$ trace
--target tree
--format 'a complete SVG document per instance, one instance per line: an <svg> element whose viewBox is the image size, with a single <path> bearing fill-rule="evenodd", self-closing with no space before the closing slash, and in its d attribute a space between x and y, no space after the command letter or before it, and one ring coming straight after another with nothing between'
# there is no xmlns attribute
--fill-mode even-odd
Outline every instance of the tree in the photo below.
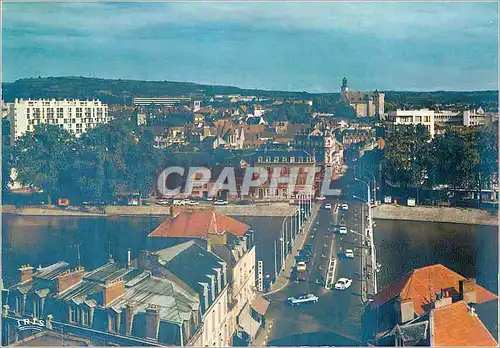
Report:
<svg viewBox="0 0 500 348"><path fill-rule="evenodd" d="M493 126L483 126L478 131L476 149L478 151L480 159L478 168L477 169L479 189L490 188L492 178L498 170L498 133Z"/></svg>
<svg viewBox="0 0 500 348"><path fill-rule="evenodd" d="M17 140L14 150L14 156L15 166L18 176L18 180L23 184L33 188L41 189L48 194L48 203L51 204L51 196L61 195L65 196L67 190L72 184L70 177L66 174L71 172L70 166L74 157L75 149L75 138L67 131L54 125L42 124L35 127L34 133L27 133Z"/></svg>
<svg viewBox="0 0 500 348"><path fill-rule="evenodd" d="M9 188L9 185L12 181L11 176L12 161L12 157L10 133L10 122L6 119L2 119L2 193L8 192Z"/></svg>

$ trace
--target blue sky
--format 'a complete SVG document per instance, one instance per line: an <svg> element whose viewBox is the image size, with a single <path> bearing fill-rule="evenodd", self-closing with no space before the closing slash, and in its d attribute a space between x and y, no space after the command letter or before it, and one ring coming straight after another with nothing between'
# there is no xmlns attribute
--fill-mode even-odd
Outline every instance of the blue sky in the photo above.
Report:
<svg viewBox="0 0 500 348"><path fill-rule="evenodd" d="M436 3L356 2L318 3L227 3L221 2L185 3L3 3L3 81L12 81L22 77L46 76L86 76L127 79L189 81L253 88L287 90L305 90L311 92L338 92L342 77L347 76L351 90L473 90L498 89L498 7L496 3Z"/></svg>

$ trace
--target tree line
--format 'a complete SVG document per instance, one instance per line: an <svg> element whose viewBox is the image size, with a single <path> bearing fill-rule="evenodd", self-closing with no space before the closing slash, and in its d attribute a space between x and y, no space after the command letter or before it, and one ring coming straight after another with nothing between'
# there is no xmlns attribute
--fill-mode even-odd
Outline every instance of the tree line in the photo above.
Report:
<svg viewBox="0 0 500 348"><path fill-rule="evenodd" d="M460 189L480 190L490 188L490 182L497 171L498 161L498 138L497 133L493 126L484 126L477 128L447 128L443 134L436 135L432 140L426 127L422 125L401 125L393 128L387 138L386 145L384 151L386 179L390 180L393 184L404 187L418 187L430 188L441 185L447 185L451 188Z"/></svg>
<svg viewBox="0 0 500 348"><path fill-rule="evenodd" d="M163 152L153 147L154 141L152 133L148 131L140 132L138 128L125 121L116 121L111 123L98 125L77 138L66 130L53 125L44 124L36 126L33 133L28 132L16 141L12 148L5 140L2 159L4 167L3 176L3 189L6 190L10 179L8 174L11 167L16 169L18 182L34 189L39 189L48 195L49 200L59 197L69 198L72 202L101 201L109 202L124 194L138 193L142 196L148 195L154 186L158 171L164 160Z"/></svg>

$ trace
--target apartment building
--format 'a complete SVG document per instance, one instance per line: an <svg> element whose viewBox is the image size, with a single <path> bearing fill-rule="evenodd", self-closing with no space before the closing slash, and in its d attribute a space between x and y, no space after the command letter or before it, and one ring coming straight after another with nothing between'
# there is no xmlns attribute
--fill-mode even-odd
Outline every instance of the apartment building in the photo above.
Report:
<svg viewBox="0 0 500 348"><path fill-rule="evenodd" d="M432 138L435 134L435 128L434 130L435 122L435 111L427 109L413 110L401 110L399 109L395 111L389 111L388 116L388 121L396 125L414 125L421 124L425 126L429 132Z"/></svg>
<svg viewBox="0 0 500 348"><path fill-rule="evenodd" d="M11 131L12 141L15 141L25 133L34 131L35 127L40 124L49 124L56 125L74 134L78 137L89 129L94 127L99 124L109 122L110 118L107 105L98 100L63 100L49 99L25 100L16 98L10 113Z"/></svg>
<svg viewBox="0 0 500 348"><path fill-rule="evenodd" d="M139 106L150 106L150 105L171 107L181 104L188 104L192 101L192 97L134 97L133 100L134 105ZM196 106L198 111L201 104L197 103Z"/></svg>
<svg viewBox="0 0 500 348"><path fill-rule="evenodd" d="M436 125L447 126L478 126L487 124L491 124L492 120L492 113L488 113L484 112L482 108L471 110L459 111L443 110L434 112L434 119Z"/></svg>
<svg viewBox="0 0 500 348"><path fill-rule="evenodd" d="M151 272L125 265L119 265L111 258L107 263L89 272L80 266L74 267L63 261L36 269L26 264L19 269L19 283L10 287L4 296L6 300L2 310L3 345L13 344L21 340L29 340L45 334L54 337L64 343L75 341L88 346L159 346L172 345L179 346L194 345L202 331L202 306L197 293L179 281L155 276Z"/></svg>

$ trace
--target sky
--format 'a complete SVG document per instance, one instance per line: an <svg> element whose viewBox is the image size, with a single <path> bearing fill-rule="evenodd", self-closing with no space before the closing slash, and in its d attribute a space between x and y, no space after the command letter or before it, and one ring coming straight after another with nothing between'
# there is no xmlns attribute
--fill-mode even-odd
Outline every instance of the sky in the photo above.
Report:
<svg viewBox="0 0 500 348"><path fill-rule="evenodd" d="M287 2L230 2L106 3L4 3L2 7L2 79L8 83L20 78L43 76L81 76L120 79L183 81L261 89L318 92L339 92L342 77L346 76L351 90L475 90L498 89L498 6L496 2Z"/></svg>

